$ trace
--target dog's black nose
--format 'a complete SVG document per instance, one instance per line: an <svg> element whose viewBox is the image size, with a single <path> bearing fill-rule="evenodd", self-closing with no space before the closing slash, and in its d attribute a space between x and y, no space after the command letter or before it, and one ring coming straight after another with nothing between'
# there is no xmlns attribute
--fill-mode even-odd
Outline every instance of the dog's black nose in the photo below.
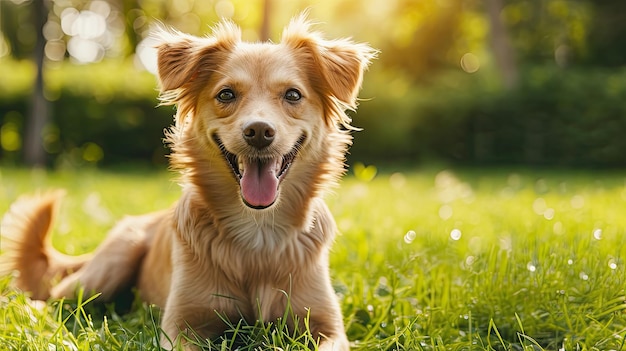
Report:
<svg viewBox="0 0 626 351"><path fill-rule="evenodd" d="M262 149L268 146L273 142L275 135L275 129L269 124L265 122L259 121L254 121L256 122L251 122L245 125L243 131L243 136L247 143L252 146L258 149Z"/></svg>

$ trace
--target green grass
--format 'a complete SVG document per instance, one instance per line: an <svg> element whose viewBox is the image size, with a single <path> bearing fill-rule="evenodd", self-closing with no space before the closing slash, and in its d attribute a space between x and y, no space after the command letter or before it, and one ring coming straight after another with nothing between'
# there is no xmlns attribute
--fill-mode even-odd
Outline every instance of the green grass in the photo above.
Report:
<svg viewBox="0 0 626 351"><path fill-rule="evenodd" d="M346 178L327 200L341 230L331 254L332 276L343 310L348 335L356 350L624 350L626 327L626 176L623 172L501 170L422 170L380 174L369 182L367 171ZM93 249L114 222L125 214L136 214L169 206L178 196L179 189L166 172L112 172L94 170L50 173L5 169L0 172L0 213L20 194L40 188L61 187L69 190L58 220L54 244L67 253L81 253ZM9 287L9 277L0 281L0 345L9 350L156 350L159 310L136 301L130 313L121 314L112 307L79 301L50 303L37 309L22 294ZM287 332L278 320L274 325L233 325L233 331L245 345L239 349L298 349L310 342L309 336ZM212 344L212 350L233 348L231 337Z"/></svg>

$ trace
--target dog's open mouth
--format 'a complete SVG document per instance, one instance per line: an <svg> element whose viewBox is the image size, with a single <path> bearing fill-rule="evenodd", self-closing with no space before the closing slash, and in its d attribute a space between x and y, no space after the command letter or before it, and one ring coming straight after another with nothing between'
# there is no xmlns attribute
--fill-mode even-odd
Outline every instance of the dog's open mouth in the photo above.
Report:
<svg viewBox="0 0 626 351"><path fill-rule="evenodd" d="M286 175L306 138L303 134L294 145L290 152L280 157L256 157L238 156L228 151L218 136L214 134L213 136L214 140L218 145L225 159L230 166L240 186L242 199L247 206L256 209L263 209L269 207L276 201L279 185Z"/></svg>

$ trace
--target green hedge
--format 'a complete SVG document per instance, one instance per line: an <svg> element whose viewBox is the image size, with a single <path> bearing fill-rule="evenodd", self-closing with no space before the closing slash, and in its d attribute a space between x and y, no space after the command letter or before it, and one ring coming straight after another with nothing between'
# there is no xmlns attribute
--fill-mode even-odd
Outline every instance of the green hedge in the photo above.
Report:
<svg viewBox="0 0 626 351"><path fill-rule="evenodd" d="M164 129L172 123L174 111L172 107L157 107L158 101L157 82L153 75L138 69L130 61L121 61L79 66L66 64L58 67L47 67L45 77L46 85L45 94L50 102L51 122L45 129L43 137L49 164L53 166L78 165L85 163L98 163L106 165L129 162L165 164L167 151L162 142ZM11 79L0 81L0 144L0 154L6 162L20 162L22 148L6 147L2 141L2 137L12 137L11 130L17 130L23 143L24 129L30 103L30 83L33 79L35 69L29 62L0 61L0 74Z"/></svg>
<svg viewBox="0 0 626 351"><path fill-rule="evenodd" d="M368 157L376 160L403 159L415 162L435 158L457 163L482 165L507 164L622 167L626 165L626 69L561 70L551 67L524 68L519 88L511 91L500 90L489 76L453 75L441 79L439 83L428 87L415 88L402 95L387 99L380 99L388 85L373 83L367 92L376 98L363 104L356 121L364 130L357 138L351 153L356 157Z"/></svg>
<svg viewBox="0 0 626 351"><path fill-rule="evenodd" d="M626 70L584 69L559 70L553 67L532 67L524 69L519 87L511 92L500 89L488 72L477 74L452 73L440 75L435 83L426 87L412 86L405 81L381 70L368 73L358 113L354 118L354 124L364 130L355 134L355 142L349 160L370 163L401 161L415 163L435 159L456 163L484 165L515 164L621 167L626 166ZM46 69L47 92L53 119L44 134L50 165L93 163L108 165L126 162L166 163L167 151L162 142L164 128L170 125L174 111L172 107L157 107L156 79L148 73L137 70L130 61L83 66L65 65ZM0 93L0 155L5 163L20 162L20 150L13 139L22 135L30 101L30 89L34 68L26 62L0 61Z"/></svg>

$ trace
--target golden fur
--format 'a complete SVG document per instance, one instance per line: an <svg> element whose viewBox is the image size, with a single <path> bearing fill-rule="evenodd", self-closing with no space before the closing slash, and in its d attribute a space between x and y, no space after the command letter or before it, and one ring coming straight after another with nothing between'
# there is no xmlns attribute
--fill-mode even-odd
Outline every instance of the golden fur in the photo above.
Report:
<svg viewBox="0 0 626 351"><path fill-rule="evenodd" d="M271 321L284 315L288 300L293 312L302 321L310 312L310 327L314 336L321 339L321 350L348 350L340 309L329 278L328 252L336 231L334 220L322 199L323 193L343 172L344 155L351 141L350 120L344 111L355 108L363 72L376 53L369 46L346 40L325 40L317 33L310 31L308 22L302 16L289 23L279 44L242 42L239 28L225 21L214 29L212 36L201 38L164 30L159 30L158 64L163 104L177 104L175 124L166 135L172 149L171 166L181 173L182 197L171 209L142 216L128 217L119 222L93 254L77 257L63 256L51 246L49 236L56 205L60 196L58 192L19 199L4 217L2 225L4 244L3 271L19 271L15 284L30 293L34 299L73 297L78 287L101 293L104 300L109 300L128 285L136 285L142 298L163 308L162 343L167 346L190 327L202 337L215 337L224 331L225 325L220 318Z"/></svg>

